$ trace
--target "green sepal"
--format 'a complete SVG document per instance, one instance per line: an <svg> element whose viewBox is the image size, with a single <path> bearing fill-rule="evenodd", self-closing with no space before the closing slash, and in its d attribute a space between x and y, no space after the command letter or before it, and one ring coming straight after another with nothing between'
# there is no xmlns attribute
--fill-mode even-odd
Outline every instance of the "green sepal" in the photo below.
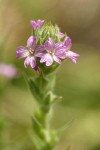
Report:
<svg viewBox="0 0 100 150"><path fill-rule="evenodd" d="M38 38L37 45L41 45L41 38Z"/></svg>
<svg viewBox="0 0 100 150"><path fill-rule="evenodd" d="M60 38L57 36L55 36L55 42L57 42L55 43L60 42Z"/></svg>
<svg viewBox="0 0 100 150"><path fill-rule="evenodd" d="M48 31L47 29L43 29L42 32L41 38L42 36L42 38L47 35Z"/></svg>
<svg viewBox="0 0 100 150"><path fill-rule="evenodd" d="M46 35L45 33L45 36L43 38L43 43L44 43L48 40L49 36L48 32Z"/></svg>
<svg viewBox="0 0 100 150"><path fill-rule="evenodd" d="M64 35L61 39L60 37L60 41L63 42L65 41L66 37L66 35Z"/></svg>
<svg viewBox="0 0 100 150"><path fill-rule="evenodd" d="M58 26L59 25L55 25L55 34L57 34L61 31L60 30Z"/></svg>

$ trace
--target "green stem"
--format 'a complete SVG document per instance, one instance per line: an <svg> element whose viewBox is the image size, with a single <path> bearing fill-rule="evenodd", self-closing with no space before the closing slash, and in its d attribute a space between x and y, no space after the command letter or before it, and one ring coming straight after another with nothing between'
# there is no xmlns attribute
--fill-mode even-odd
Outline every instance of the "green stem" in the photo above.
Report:
<svg viewBox="0 0 100 150"><path fill-rule="evenodd" d="M55 99L55 96L52 91L53 91L55 81L54 78L55 78L53 74L52 76L48 76L48 78L43 76L38 77L33 81L32 81L30 85L31 85L31 90L34 96L36 95L36 97L35 97L38 103L38 110L36 110L34 115L33 122L33 128L36 135L40 140L41 141L40 146L41 144L40 150L53 150L56 144L57 140L57 135L55 131L50 129L50 119L52 115L52 104ZM36 92L38 91L38 93L37 93ZM38 98L37 95L37 94L38 94ZM34 93L33 91L34 89Z"/></svg>

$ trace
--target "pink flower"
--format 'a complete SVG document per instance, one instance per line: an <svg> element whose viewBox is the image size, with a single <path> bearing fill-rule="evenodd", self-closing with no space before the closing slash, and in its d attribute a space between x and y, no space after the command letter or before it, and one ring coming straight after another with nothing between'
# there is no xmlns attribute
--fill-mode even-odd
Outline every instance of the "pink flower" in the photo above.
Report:
<svg viewBox="0 0 100 150"><path fill-rule="evenodd" d="M43 53L40 60L40 63L46 62L46 66L51 66L52 65L54 61L58 63L59 64L61 64L62 61L61 60L66 58L66 47L65 47L63 42L61 42L55 43L53 39L51 38L50 38L45 42L44 46L43 50L44 48L44 53L43 51L44 55Z"/></svg>
<svg viewBox="0 0 100 150"><path fill-rule="evenodd" d="M19 46L16 50L16 57L19 59L26 57L25 62L24 60L24 65L26 69L30 64L31 68L33 68L35 70L39 69L38 68L36 61L36 56L35 55L39 52L36 51L37 47L36 45L37 39L37 37L35 36L30 36L27 41L27 47Z"/></svg>

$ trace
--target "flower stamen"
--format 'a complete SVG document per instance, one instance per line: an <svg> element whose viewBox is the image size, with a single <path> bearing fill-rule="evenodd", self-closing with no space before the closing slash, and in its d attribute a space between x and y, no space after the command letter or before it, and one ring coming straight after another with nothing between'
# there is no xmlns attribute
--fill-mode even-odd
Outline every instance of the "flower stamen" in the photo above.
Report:
<svg viewBox="0 0 100 150"><path fill-rule="evenodd" d="M30 48L29 51L32 56L34 53L33 49Z"/></svg>
<svg viewBox="0 0 100 150"><path fill-rule="evenodd" d="M54 51L50 51L50 55L54 56L53 55L55 54Z"/></svg>

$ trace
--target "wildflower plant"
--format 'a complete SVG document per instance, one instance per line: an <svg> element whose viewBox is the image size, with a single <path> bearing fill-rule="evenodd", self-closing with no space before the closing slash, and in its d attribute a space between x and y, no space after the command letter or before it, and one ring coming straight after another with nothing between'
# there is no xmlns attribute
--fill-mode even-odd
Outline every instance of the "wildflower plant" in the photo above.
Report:
<svg viewBox="0 0 100 150"><path fill-rule="evenodd" d="M32 116L33 130L34 134L33 135L33 141L36 148L36 150L54 150L56 145L59 140L61 134L59 130L55 130L50 128L50 119L52 115L52 110L53 106L60 98L53 93L55 82L55 72L62 62L68 58L69 58L76 64L79 54L72 52L71 49L72 45L71 38L65 34L61 32L58 26L57 25L53 26L51 22L48 23L43 20L36 20L38 21L31 20L31 24L33 31L32 30L32 35L28 38L26 47L22 46L19 46L16 50L16 56L19 60L20 59L24 58L24 65L27 69L29 65L36 73L36 76L31 78L32 77L28 76L28 84L33 95L38 104L36 109L35 110L33 118Z"/></svg>

